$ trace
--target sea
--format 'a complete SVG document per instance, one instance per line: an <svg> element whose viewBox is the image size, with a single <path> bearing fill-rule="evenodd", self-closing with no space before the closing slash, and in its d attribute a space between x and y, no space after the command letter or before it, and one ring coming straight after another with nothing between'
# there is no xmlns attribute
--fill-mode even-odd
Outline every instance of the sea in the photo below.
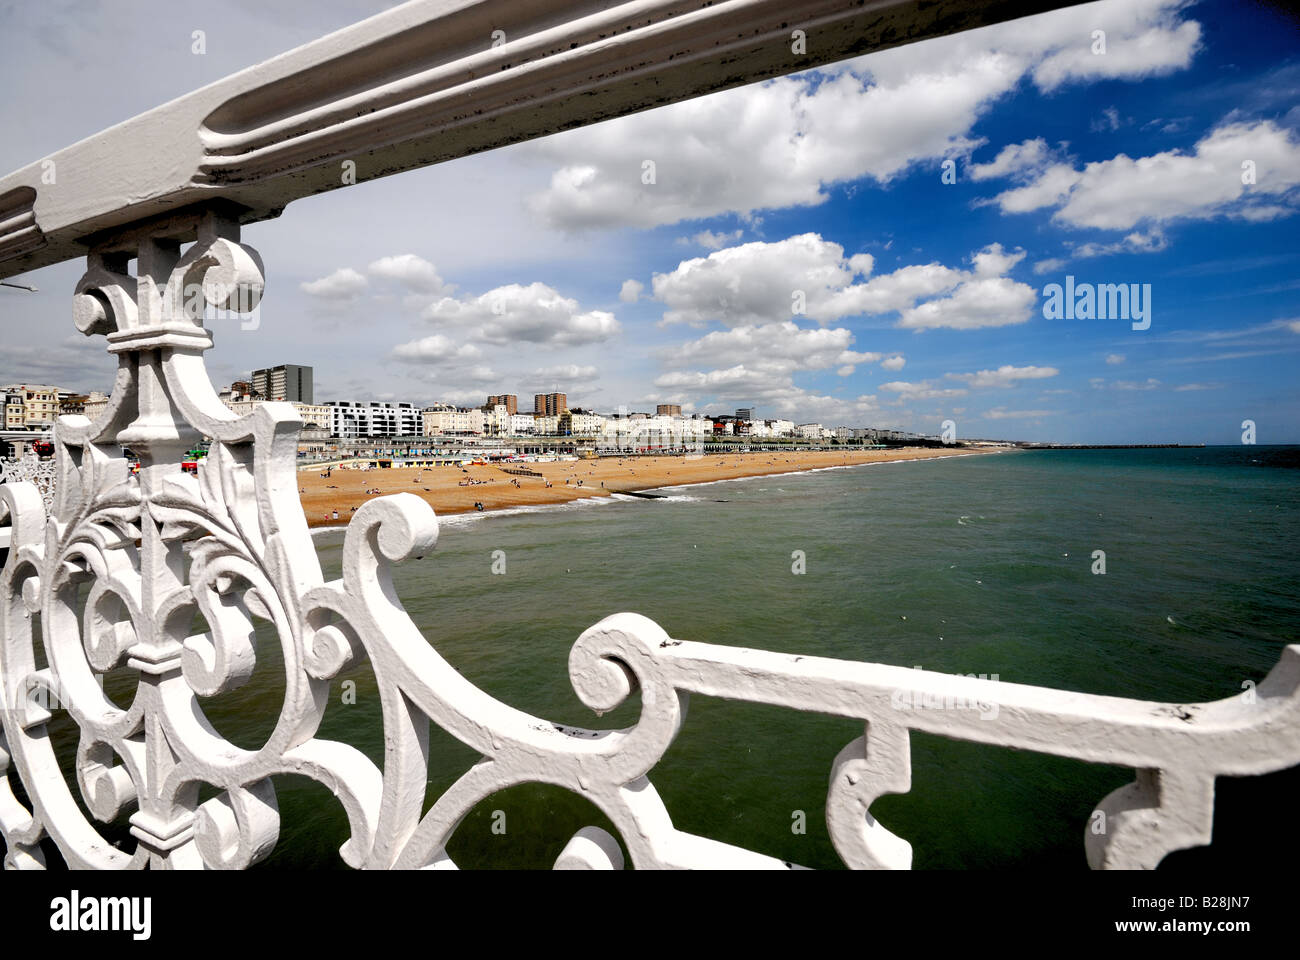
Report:
<svg viewBox="0 0 1300 960"><path fill-rule="evenodd" d="M428 642L468 679L503 702L555 723L599 729L633 725L638 698L599 718L577 699L567 675L568 652L582 631L611 613L630 610L652 618L676 639L976 675L1064 690L1182 703L1238 696L1269 673L1300 624L1300 447L1239 446L1186 449L1042 450L838 468L663 489L660 499L621 497L444 518L436 550L395 570L396 591ZM1089 816L1105 795L1133 779L1133 770L913 733L911 791L878 799L871 814L911 844L917 869L1083 870ZM863 732L859 721L692 695L685 725L650 777L678 828L813 868L842 868L827 834L823 811L831 764L839 750ZM550 867L571 835L588 823L614 829L590 801L557 787L524 784L487 798L462 821L448 849L460 867ZM1268 850L1300 801L1300 777L1288 772L1220 781L1212 847L1170 855L1163 869L1249 864ZM303 778L277 777L281 840L261 868L334 869L349 831L340 806L327 788ZM251 683L204 704L213 725L240 746L255 747L274 722L281 690L275 641L267 636ZM383 742L379 696L366 663L339 675L319 736L349 742L380 762ZM436 727L431 735L428 804L478 759L474 752ZM328 577L339 576L341 545L324 540L319 549Z"/></svg>

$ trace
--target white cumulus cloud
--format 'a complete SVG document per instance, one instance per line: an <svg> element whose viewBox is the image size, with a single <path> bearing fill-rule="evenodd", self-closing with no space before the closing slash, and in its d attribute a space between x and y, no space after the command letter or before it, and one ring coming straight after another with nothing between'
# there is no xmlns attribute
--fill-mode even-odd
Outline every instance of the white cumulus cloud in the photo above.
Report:
<svg viewBox="0 0 1300 960"><path fill-rule="evenodd" d="M435 364L457 364L467 360L477 359L481 354L480 350L472 344L437 334L399 345L393 349L393 356L401 360L419 363Z"/></svg>
<svg viewBox="0 0 1300 960"><path fill-rule="evenodd" d="M527 286L512 284L499 287L478 296L462 299L447 297L436 300L427 307L424 317L436 325L457 331L464 337L502 346L522 342L555 346L572 346L601 342L609 339L619 332L620 326L614 315L604 311L581 311L577 301L562 295L546 284L535 282Z"/></svg>
<svg viewBox="0 0 1300 960"><path fill-rule="evenodd" d="M899 326L917 331L936 328L969 329L1004 326L1026 322L1032 316L1036 302L1036 293L1032 287L1005 277L982 277L965 282L950 296L925 302L903 312Z"/></svg>
<svg viewBox="0 0 1300 960"><path fill-rule="evenodd" d="M344 267L337 270L325 277L300 284L300 289L311 296L332 300L353 300L369 285L366 277L352 268Z"/></svg>
<svg viewBox="0 0 1300 960"><path fill-rule="evenodd" d="M1041 166L1049 153L1047 144L1041 137L1020 143L1005 146L990 163L973 164L969 167L968 174L972 180L979 181L1020 173L1026 170L1035 170Z"/></svg>
<svg viewBox="0 0 1300 960"><path fill-rule="evenodd" d="M415 293L432 294L441 294L450 290L439 275L433 264L417 255L408 253L399 255L383 257L371 263L367 270L370 275L398 281Z"/></svg>
<svg viewBox="0 0 1300 960"><path fill-rule="evenodd" d="M682 261L672 273L654 275L652 282L654 298L667 306L662 322L702 326L714 320L732 326L757 325L790 317L802 305L804 315L825 323L856 312L852 299L844 296L857 277L868 275L875 264L870 254L859 254L845 258L843 247L812 232L770 243L754 242L717 251L707 257Z"/></svg>
<svg viewBox="0 0 1300 960"><path fill-rule="evenodd" d="M745 326L710 333L699 339L687 342L669 353L665 359L674 366L705 365L740 362L754 368L776 369L781 371L826 369L832 366L873 363L882 359L879 353L854 351L849 349L855 338L849 329L839 328L802 329L791 320L755 326Z"/></svg>
<svg viewBox="0 0 1300 960"><path fill-rule="evenodd" d="M1025 258L1024 250L1007 251L996 242L972 254L972 270L963 270L936 263L908 265L862 282L875 265L868 253L845 257L843 247L810 232L775 242L753 242L717 251L707 257L682 261L673 272L653 275L654 298L666 305L663 324L685 323L699 328L715 321L733 327L761 327L800 312L824 325L848 316L902 313L898 326L918 330L939 327L966 329L1022 323L1029 319L1037 295L1032 287L1003 276Z"/></svg>
<svg viewBox="0 0 1300 960"><path fill-rule="evenodd" d="M1295 211L1293 189L1300 184L1300 142L1293 132L1265 120L1252 123L1230 123L1216 128L1199 141L1190 152L1172 150L1134 159L1122 153L1109 160L1091 163L1080 169L1065 163L1050 165L1035 181L1001 194L995 199L1005 213L1015 213L1055 206L1054 220L1070 226L1126 231L1143 222L1157 224L1180 219L1240 218L1259 221L1289 215ZM1136 251L1159 249L1163 236L1135 234L1130 245Z"/></svg>
<svg viewBox="0 0 1300 960"><path fill-rule="evenodd" d="M550 225L564 229L656 226L735 213L745 218L760 210L821 204L832 184L865 178L884 184L918 165L968 154L981 143L971 133L983 112L1027 78L1046 92L1068 83L1156 75L1187 66L1199 45L1200 25L1181 17L1182 0L1127 0L1071 8L874 54L821 69L689 100L557 135L532 146L533 156L554 165L548 187L530 198L530 207ZM1097 28L1107 32L1107 53L1094 56L1089 39ZM655 162L654 183L642 182L643 162ZM1001 161L1010 169L1016 158Z"/></svg>

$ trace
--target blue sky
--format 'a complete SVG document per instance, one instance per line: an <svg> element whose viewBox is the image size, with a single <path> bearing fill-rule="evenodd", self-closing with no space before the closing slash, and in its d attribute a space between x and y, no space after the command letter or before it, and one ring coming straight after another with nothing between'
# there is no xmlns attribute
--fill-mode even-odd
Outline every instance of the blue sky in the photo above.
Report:
<svg viewBox="0 0 1300 960"><path fill-rule="evenodd" d="M566 390L572 402L605 411L671 401L704 413L752 405L760 416L936 432L951 418L962 436L1090 442L1239 442L1242 420L1255 420L1259 442L1299 442L1300 262L1300 31L1266 5L1137 1L1091 4L867 57L411 173L365 182L291 205L280 219L245 229L268 266L268 289L256 330L217 320L209 367L219 385L254 367L292 361L316 366L317 398L481 402L490 394ZM88 13L60 3L4 11L15 27L0 38L0 63L27 78L1 110L3 167L10 170L119 120L386 6L358 1L313 5L312 26L248 2L206 5L201 13L133 0L134 17ZM104 389L112 379L110 358L71 331L68 304L80 267L71 263L28 274L39 295L0 290L0 379ZM1045 319L1042 289L1070 275L1079 283L1151 285L1151 327L1135 331L1128 319ZM195 57L188 37L205 29L208 53Z"/></svg>

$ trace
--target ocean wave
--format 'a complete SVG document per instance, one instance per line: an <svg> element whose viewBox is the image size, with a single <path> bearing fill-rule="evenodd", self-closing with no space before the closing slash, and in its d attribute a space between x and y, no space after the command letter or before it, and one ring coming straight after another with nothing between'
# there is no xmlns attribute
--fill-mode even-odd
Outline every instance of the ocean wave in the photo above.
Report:
<svg viewBox="0 0 1300 960"><path fill-rule="evenodd" d="M897 464L924 463L958 458L954 457L930 457L924 458L872 461L863 463L826 466L806 469L755 474L750 476L698 481L689 483L668 485L652 488L655 491L681 490L694 487L728 483L736 483L770 479L778 477L799 477L810 474L840 470L848 470ZM784 492L784 488L775 488L779 491Z"/></svg>
<svg viewBox="0 0 1300 960"><path fill-rule="evenodd" d="M490 517L504 517L556 512L565 512L593 507L609 506L616 502L614 496L582 498L562 503L526 505L508 508L443 515L438 518L440 527L450 526L455 527L466 526Z"/></svg>

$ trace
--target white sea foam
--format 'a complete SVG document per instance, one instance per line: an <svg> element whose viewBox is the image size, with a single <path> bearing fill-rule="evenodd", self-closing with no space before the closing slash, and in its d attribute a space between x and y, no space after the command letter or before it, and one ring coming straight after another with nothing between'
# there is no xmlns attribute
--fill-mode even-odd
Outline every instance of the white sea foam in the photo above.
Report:
<svg viewBox="0 0 1300 960"><path fill-rule="evenodd" d="M454 527L465 526L489 517L503 517L555 512L563 512L594 507L610 506L615 502L613 497L589 497L556 504L538 504L483 511L471 511L463 513L443 515L438 518L440 526L450 526Z"/></svg>
<svg viewBox="0 0 1300 960"><path fill-rule="evenodd" d="M954 459L947 457L922 458L891 460L839 465L807 469L758 474L748 476L661 486L653 489L657 491L680 490L702 486L729 483L736 483L771 479L775 477L800 477L810 474L838 470L845 470L894 464L933 462L937 460ZM780 492L785 492L783 488L775 488ZM767 488L759 488L760 491Z"/></svg>

